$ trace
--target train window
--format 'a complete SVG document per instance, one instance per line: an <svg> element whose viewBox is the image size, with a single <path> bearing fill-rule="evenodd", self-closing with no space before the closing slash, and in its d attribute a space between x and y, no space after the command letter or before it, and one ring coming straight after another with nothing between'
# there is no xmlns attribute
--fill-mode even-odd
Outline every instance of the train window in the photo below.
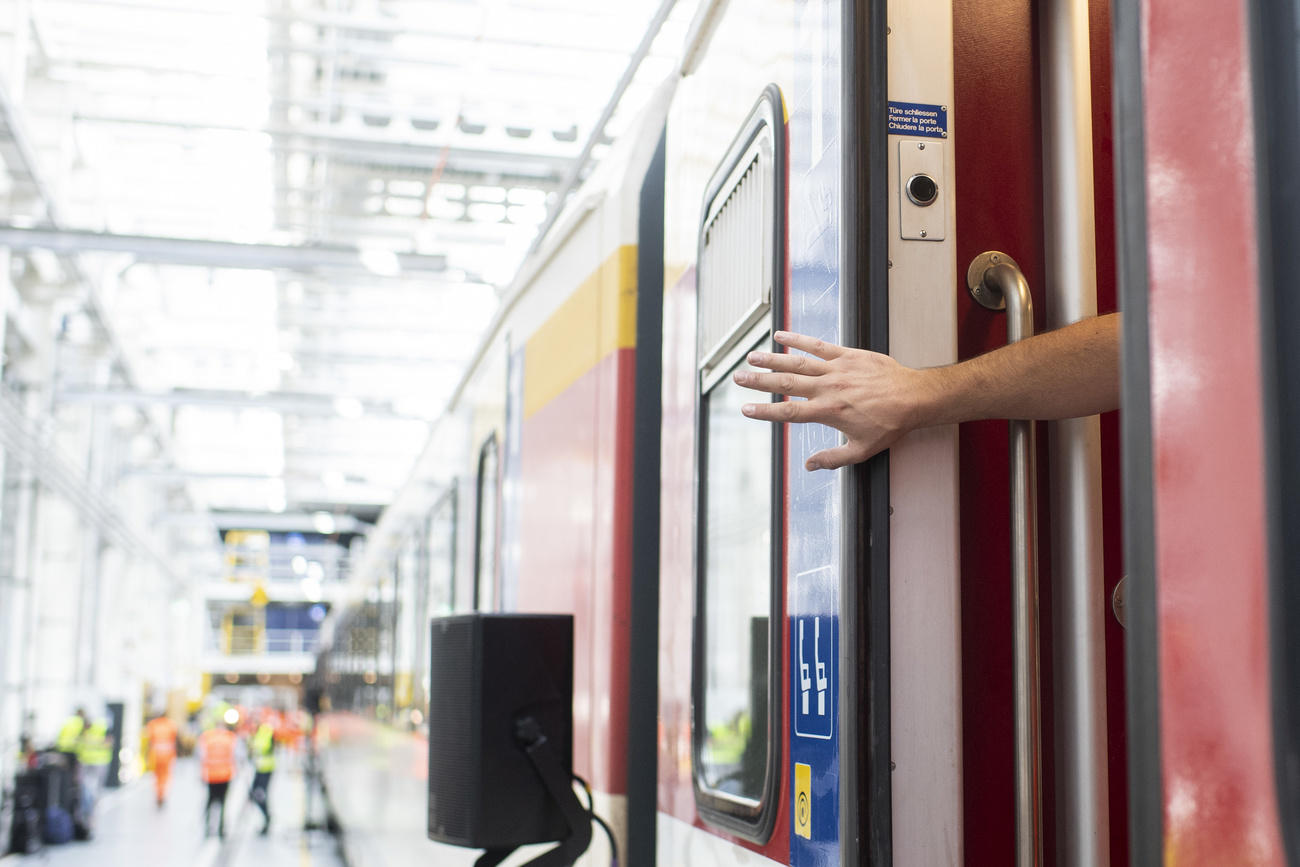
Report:
<svg viewBox="0 0 1300 867"><path fill-rule="evenodd" d="M782 496L782 438L776 426L752 423L739 410L754 394L734 384L731 377L751 349L771 346L770 334L779 324L774 290L784 272L784 165L781 96L775 86L768 88L710 182L699 238L697 359L699 374L698 432L696 604L693 669L693 745L696 800L702 816L711 823L758 842L769 837L775 818L780 762L780 721L781 538L778 505Z"/></svg>
<svg viewBox="0 0 1300 867"><path fill-rule="evenodd" d="M475 528L475 549L473 593L473 608L478 611L493 611L496 606L496 584L499 472L500 466L496 435L494 431L484 443L479 454L476 490L477 498Z"/></svg>
<svg viewBox="0 0 1300 867"><path fill-rule="evenodd" d="M447 491L434 507L430 515L428 544L429 560L429 616L437 616L455 613L457 605L456 568L457 547L456 543L458 516L458 482L453 480Z"/></svg>

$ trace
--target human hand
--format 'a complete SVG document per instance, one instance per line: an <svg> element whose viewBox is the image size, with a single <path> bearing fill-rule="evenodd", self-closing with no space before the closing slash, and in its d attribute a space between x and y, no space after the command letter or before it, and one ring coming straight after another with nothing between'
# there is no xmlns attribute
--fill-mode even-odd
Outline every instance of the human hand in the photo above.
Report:
<svg viewBox="0 0 1300 867"><path fill-rule="evenodd" d="M843 445L817 452L806 459L806 470L833 469L865 460L893 444L902 435L920 425L919 409L924 391L923 372L905 367L888 356L865 350L848 348L792 332L775 332L775 342L811 355L751 351L747 362L773 372L739 371L733 375L736 384L764 392L806 399L747 404L741 410L749 418L780 422L819 422L845 433L847 440Z"/></svg>

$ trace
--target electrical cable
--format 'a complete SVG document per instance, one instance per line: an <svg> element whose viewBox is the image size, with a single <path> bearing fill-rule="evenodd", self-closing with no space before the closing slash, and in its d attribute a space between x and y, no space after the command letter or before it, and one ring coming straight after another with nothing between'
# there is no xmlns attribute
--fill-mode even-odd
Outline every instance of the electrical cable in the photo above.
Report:
<svg viewBox="0 0 1300 867"><path fill-rule="evenodd" d="M587 807L590 818L602 828L607 836L611 847L611 856L610 867L618 867L619 862L617 841L611 828L603 819L594 812L594 800L591 788L585 779L576 774L572 774L573 779L581 785L587 796Z"/></svg>

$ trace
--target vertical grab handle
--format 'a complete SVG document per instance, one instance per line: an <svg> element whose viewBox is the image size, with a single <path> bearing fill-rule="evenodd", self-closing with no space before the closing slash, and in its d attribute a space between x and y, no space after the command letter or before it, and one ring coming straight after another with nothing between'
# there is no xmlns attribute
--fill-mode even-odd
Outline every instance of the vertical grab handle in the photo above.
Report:
<svg viewBox="0 0 1300 867"><path fill-rule="evenodd" d="M1040 727L1038 582L1037 565L1036 447L1033 422L1025 420L1009 421L1010 452L1014 699L1016 847L1018 867L1034 867L1043 863L1042 824L1042 761ZM976 256L967 270L967 287L975 301L988 309L1007 312L1008 343L1013 343L1033 335L1033 312L1029 286L1015 261L1004 253L989 251Z"/></svg>

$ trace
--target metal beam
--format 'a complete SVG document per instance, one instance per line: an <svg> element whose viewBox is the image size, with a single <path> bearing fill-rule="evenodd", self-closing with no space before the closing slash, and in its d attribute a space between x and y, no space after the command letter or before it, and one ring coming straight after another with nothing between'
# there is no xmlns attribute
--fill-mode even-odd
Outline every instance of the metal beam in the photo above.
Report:
<svg viewBox="0 0 1300 867"><path fill-rule="evenodd" d="M281 269L308 271L327 269L370 270L363 262L364 251L359 248L332 244L294 246L269 244L256 244L200 239L106 233L75 229L21 227L10 224L0 224L0 245L16 250L45 249L63 256L92 251L124 253L134 256L137 262L204 267L266 270ZM446 270L446 256L400 253L394 256L403 271L436 272Z"/></svg>
<svg viewBox="0 0 1300 867"><path fill-rule="evenodd" d="M0 391L0 442L7 454L29 469L42 485L65 499L80 515L87 525L95 527L126 553L154 563L160 571L174 582L178 580L171 563L134 524L126 519L117 502L105 491L87 481L84 470L68 463L54 448L49 434L41 430L41 425L28 418L19 398L5 391Z"/></svg>
<svg viewBox="0 0 1300 867"><path fill-rule="evenodd" d="M452 43L456 42L478 46L488 45L506 48L540 49L587 54L627 55L628 50L602 43L597 45L537 39L514 39L486 36L477 30L454 33L440 27L423 26L397 18L299 10L289 12L241 13L218 7L204 7L187 4L183 6L153 2L124 2L120 0L59 0L54 5L90 5L96 8L114 7L144 11L212 16L228 19L237 18L246 20L251 24L261 21L287 25L304 24L354 31L436 39ZM617 9L603 12L585 12L587 19L611 18L621 14ZM588 32L585 28L568 32Z"/></svg>
<svg viewBox="0 0 1300 867"><path fill-rule="evenodd" d="M427 422L425 417L398 412L388 403L324 394L296 393L271 393L259 395L236 391L178 389L164 392L152 392L124 389L107 389L91 386L70 386L58 391L56 400L61 403L83 403L105 405L147 406L152 405L215 407L270 410L295 415L325 416L346 419L353 418L413 420Z"/></svg>
<svg viewBox="0 0 1300 867"><path fill-rule="evenodd" d="M303 471L288 471L277 473L238 472L234 471L204 471L150 464L125 467L119 474L119 478L144 478L159 482L206 481L243 481L284 482L288 484L312 483L323 484L318 473ZM394 484L366 478L349 477L340 487L359 487L392 488Z"/></svg>
<svg viewBox="0 0 1300 867"><path fill-rule="evenodd" d="M603 138L605 128L634 79L642 63L649 54L653 42L676 4L676 0L662 0L637 47L596 122L592 127L581 152L571 163L559 193L551 203L547 219L540 227L530 247L529 253L535 252L551 227L562 211L569 194L575 188L596 144Z"/></svg>
<svg viewBox="0 0 1300 867"><path fill-rule="evenodd" d="M273 531L319 533L315 513L225 512L215 510L203 519L215 523L218 528L229 529L253 529ZM366 533L373 527L348 514L331 514L335 534Z"/></svg>
<svg viewBox="0 0 1300 867"><path fill-rule="evenodd" d="M334 145L336 154L407 161L421 159L434 165L445 164L454 169L464 171L466 166L487 166L477 172L489 171L529 178L559 179L572 159L564 153L572 148L561 145L550 147L550 153L540 152L537 147L510 147L514 141L505 136L491 136L486 139L505 146L492 148L468 146L464 141L480 138L453 134L462 141L456 146L444 140L413 141L428 134L413 133L399 138L392 133L341 130L327 124L296 125L280 124L253 126L152 117L128 117L97 113L79 112L73 118L76 122L165 128L192 131L216 131L269 137L278 141Z"/></svg>

